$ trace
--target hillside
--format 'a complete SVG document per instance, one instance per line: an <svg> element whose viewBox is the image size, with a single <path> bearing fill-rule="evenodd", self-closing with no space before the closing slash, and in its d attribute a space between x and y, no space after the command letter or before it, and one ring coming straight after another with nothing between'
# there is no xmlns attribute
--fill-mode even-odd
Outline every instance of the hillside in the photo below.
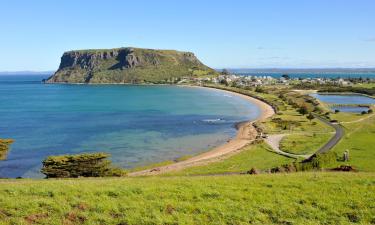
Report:
<svg viewBox="0 0 375 225"><path fill-rule="evenodd" d="M203 75L216 74L214 70L202 64L192 52L183 52L172 50L159 50L135 48L127 48L105 49L70 51L63 54L59 68L55 74L47 79L46 83L172 83L176 82L183 77L191 77Z"/></svg>
<svg viewBox="0 0 375 225"><path fill-rule="evenodd" d="M374 174L358 173L296 173L292 174L258 175L194 177L183 177L115 178L100 178L49 180L0 180L0 224L144 224L349 224L353 223L366 224L374 223L375 178Z"/></svg>

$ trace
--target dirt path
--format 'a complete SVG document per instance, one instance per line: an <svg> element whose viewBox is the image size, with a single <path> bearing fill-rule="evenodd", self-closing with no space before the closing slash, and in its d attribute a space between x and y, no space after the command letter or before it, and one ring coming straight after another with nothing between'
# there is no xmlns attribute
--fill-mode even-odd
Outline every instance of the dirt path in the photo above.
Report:
<svg viewBox="0 0 375 225"><path fill-rule="evenodd" d="M290 153L280 150L280 141L281 141L283 137L287 136L289 134L277 134L273 135L269 135L265 140L268 145L276 152L279 154L289 157L294 158L301 158L301 157L306 159L312 156L310 155L312 154L303 155Z"/></svg>
<svg viewBox="0 0 375 225"><path fill-rule="evenodd" d="M368 116L357 120L345 122L340 122L340 124L349 124L354 123L361 122L370 118L375 115L375 114L370 115Z"/></svg>
<svg viewBox="0 0 375 225"><path fill-rule="evenodd" d="M266 119L274 114L273 108L269 105L257 99L244 95L236 93L223 90L220 90L243 98L250 102L256 104L261 110L260 117L253 121L249 121L241 123L238 127L238 131L236 137L231 140L225 144L217 147L210 151L201 154L186 160L169 165L154 168L130 173L127 175L132 176L141 176L156 175L168 172L180 170L189 167L193 166L202 165L216 161L233 154L237 152L245 146L251 143L257 137L257 132L253 126L253 122ZM197 88L203 88L202 86Z"/></svg>

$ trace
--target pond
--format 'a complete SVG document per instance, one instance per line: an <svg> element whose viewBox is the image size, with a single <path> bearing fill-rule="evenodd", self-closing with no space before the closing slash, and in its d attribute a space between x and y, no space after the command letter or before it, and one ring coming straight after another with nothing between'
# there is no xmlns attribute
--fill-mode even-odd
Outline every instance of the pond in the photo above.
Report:
<svg viewBox="0 0 375 225"><path fill-rule="evenodd" d="M375 104L375 99L373 98L362 95L356 94L313 94L310 96L312 96L318 99L323 102L331 104L354 104L358 105L363 104Z"/></svg>
<svg viewBox="0 0 375 225"><path fill-rule="evenodd" d="M339 110L341 112L358 113L360 113L364 111L368 111L369 109L368 107L362 106L334 106L330 108L334 111L337 110Z"/></svg>
<svg viewBox="0 0 375 225"><path fill-rule="evenodd" d="M373 98L358 94L312 94L310 95L314 97L325 103L330 104L338 104L330 107L333 111L338 110L342 112L359 113L363 111L367 111L369 108L365 106L358 106L361 105L366 105L375 104L375 99ZM351 107L350 104L354 104ZM342 106L339 105L342 104Z"/></svg>

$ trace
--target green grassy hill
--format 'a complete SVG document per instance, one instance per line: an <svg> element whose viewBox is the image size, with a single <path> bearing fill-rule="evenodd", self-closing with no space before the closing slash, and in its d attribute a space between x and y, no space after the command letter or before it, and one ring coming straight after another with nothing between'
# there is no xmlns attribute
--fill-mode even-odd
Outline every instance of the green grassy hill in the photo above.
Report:
<svg viewBox="0 0 375 225"><path fill-rule="evenodd" d="M291 174L220 176L123 178L116 178L45 180L0 180L0 224L152 224L332 224L368 224L375 223L375 175L364 173L296 173Z"/></svg>
<svg viewBox="0 0 375 225"><path fill-rule="evenodd" d="M204 75L214 75L218 73L200 62L192 52L183 52L172 50L159 50L135 48L117 48L115 49L105 49L83 50L65 52L61 58L60 66L57 72L46 81L48 83L59 83L63 82L72 83L174 83L184 77L196 77Z"/></svg>

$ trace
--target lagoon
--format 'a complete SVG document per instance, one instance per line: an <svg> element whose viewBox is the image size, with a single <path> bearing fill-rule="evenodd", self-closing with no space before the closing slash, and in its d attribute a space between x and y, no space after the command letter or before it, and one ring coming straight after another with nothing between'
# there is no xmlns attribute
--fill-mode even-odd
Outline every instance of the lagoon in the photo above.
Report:
<svg viewBox="0 0 375 225"><path fill-rule="evenodd" d="M332 106L331 108L333 111L338 110L341 112L356 113L360 113L364 111L366 112L370 109L368 107L362 106Z"/></svg>
<svg viewBox="0 0 375 225"><path fill-rule="evenodd" d="M375 99L373 98L358 94L312 94L310 95L318 99L323 102L330 104L354 104L358 105L363 104L375 104Z"/></svg>
<svg viewBox="0 0 375 225"><path fill-rule="evenodd" d="M369 108L365 106L360 106L363 105L368 105L375 104L375 99L364 95L356 94L312 94L310 95L328 104L332 104L330 108L334 111L336 109L342 112L357 113L359 113L363 111L367 111Z"/></svg>

